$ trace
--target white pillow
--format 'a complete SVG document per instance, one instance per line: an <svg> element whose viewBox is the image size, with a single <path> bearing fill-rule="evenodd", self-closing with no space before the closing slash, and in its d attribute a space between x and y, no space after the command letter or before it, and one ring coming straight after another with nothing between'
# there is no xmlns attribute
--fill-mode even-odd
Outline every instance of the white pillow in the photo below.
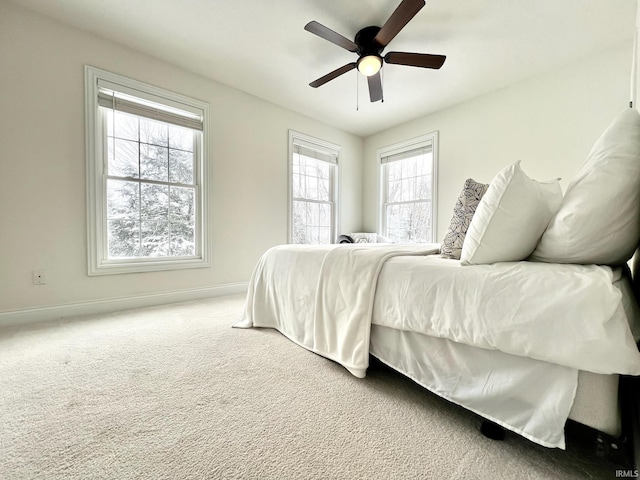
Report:
<svg viewBox="0 0 640 480"><path fill-rule="evenodd" d="M562 191L558 179L548 182L538 182L528 177L521 169L518 161L499 172L492 181L476 210L466 235L461 252L461 265L486 264L498 262L520 261L528 257L535 248L541 236L560 205L562 198Z"/></svg>
<svg viewBox="0 0 640 480"><path fill-rule="evenodd" d="M597 264L616 265L626 262L633 254L640 239L640 115L636 109L629 108L615 120L596 142L574 180L569 185L560 208L547 229L530 260L559 263Z"/></svg>

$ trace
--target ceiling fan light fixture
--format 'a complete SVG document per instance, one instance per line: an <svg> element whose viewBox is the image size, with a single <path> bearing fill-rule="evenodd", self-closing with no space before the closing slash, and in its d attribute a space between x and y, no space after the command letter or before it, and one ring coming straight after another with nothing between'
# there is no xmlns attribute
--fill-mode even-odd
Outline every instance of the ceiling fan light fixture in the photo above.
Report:
<svg viewBox="0 0 640 480"><path fill-rule="evenodd" d="M379 72L382 66L382 58L377 55L369 55L362 57L358 60L357 67L358 71L367 77L372 76Z"/></svg>

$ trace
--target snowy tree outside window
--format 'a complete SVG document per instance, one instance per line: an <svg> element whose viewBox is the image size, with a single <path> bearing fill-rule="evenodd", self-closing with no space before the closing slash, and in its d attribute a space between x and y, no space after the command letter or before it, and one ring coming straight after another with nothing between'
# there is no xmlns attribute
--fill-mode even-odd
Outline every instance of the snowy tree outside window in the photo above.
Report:
<svg viewBox="0 0 640 480"><path fill-rule="evenodd" d="M295 132L290 132L292 158L290 168L291 215L290 224L290 242L298 244L329 244L335 240L336 206L336 190L337 160L339 153L339 147Z"/></svg>
<svg viewBox="0 0 640 480"><path fill-rule="evenodd" d="M394 145L382 150L379 154L381 164L382 198L381 212L382 234L397 243L426 243L435 241L435 213L436 151L437 135L434 133L402 144Z"/></svg>
<svg viewBox="0 0 640 480"><path fill-rule="evenodd" d="M108 258L193 256L196 252L195 224L196 220L196 190L194 182L194 148L195 132L189 129L117 111L106 109L108 157L107 206Z"/></svg>

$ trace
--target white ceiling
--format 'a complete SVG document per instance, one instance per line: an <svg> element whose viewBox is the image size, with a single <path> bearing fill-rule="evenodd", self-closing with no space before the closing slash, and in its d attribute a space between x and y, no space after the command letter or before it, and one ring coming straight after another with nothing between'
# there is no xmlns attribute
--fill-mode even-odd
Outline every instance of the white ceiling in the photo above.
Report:
<svg viewBox="0 0 640 480"><path fill-rule="evenodd" d="M11 0L15 3L192 71L355 134L366 136L392 126L469 99L610 48L632 44L637 0L427 0L427 4L387 47L386 51L403 51L446 55L447 59L440 71L387 64L383 70L384 103L369 103L366 79L354 70L314 90L308 83L339 67L356 59L356 55L303 30L305 23L315 20L351 39L360 28L370 25L382 26L401 0ZM357 82L359 86L359 111L356 107Z"/></svg>

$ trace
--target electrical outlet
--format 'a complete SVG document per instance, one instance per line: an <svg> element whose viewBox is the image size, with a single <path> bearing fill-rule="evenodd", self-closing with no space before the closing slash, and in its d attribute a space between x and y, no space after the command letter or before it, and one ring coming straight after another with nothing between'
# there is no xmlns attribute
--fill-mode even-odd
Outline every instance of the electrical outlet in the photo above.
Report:
<svg viewBox="0 0 640 480"><path fill-rule="evenodd" d="M35 285L42 285L46 284L46 271L44 270L37 270L32 272L32 277L34 286Z"/></svg>

